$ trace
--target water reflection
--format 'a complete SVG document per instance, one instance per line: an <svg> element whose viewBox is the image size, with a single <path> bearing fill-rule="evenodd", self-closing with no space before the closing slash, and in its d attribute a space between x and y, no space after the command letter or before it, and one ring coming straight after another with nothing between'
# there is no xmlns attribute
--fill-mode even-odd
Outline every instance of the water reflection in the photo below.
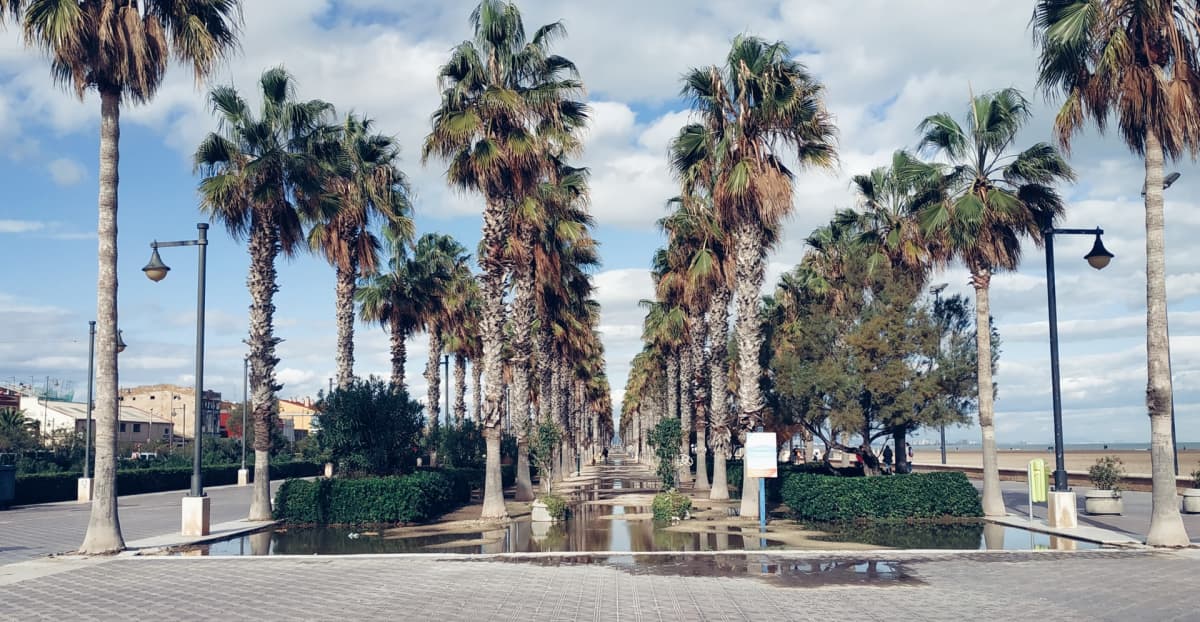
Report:
<svg viewBox="0 0 1200 622"><path fill-rule="evenodd" d="M1040 549L1061 550L1092 549L1100 548L1098 544L1065 538L1061 538L1027 530L983 521L971 521L951 523L885 523L834 525L810 524L811 528L830 534L817 539L833 542L854 542L895 548L914 549L998 550L1036 550Z"/></svg>

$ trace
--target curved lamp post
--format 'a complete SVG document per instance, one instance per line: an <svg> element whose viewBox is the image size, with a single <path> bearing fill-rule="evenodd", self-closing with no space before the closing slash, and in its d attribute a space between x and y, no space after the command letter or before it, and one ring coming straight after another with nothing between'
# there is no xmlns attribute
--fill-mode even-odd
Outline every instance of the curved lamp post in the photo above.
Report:
<svg viewBox="0 0 1200 622"><path fill-rule="evenodd" d="M1115 256L1103 246L1101 238L1103 230L1098 227L1093 229L1077 229L1048 227L1043 230L1046 261L1051 367L1055 460L1054 487L1056 492L1066 492L1069 488L1064 455L1057 320L1054 258L1054 235L1094 235L1095 239L1092 250L1083 257L1090 266L1098 270L1105 268Z"/></svg>
<svg viewBox="0 0 1200 622"><path fill-rule="evenodd" d="M198 246L197 318L196 329L194 429L193 470L189 495L183 499L183 535L207 535L209 531L209 502L203 491L201 470L202 454L202 442L201 415L203 411L203 374L205 323L205 302L207 230L210 226L206 223L197 223L198 239L191 240L151 243L152 254L149 262L142 270L151 281L159 282L166 277L170 269L161 259L158 249L164 247Z"/></svg>
<svg viewBox="0 0 1200 622"><path fill-rule="evenodd" d="M96 320L88 321L89 329L88 386L86 408L85 443L85 456L83 462L83 474L77 485L77 501L82 502L90 502L92 495L92 484L90 467L91 453L94 381L94 361L95 331ZM122 337L122 331L118 329L115 349L118 354L123 352L127 346ZM118 422L120 417L118 407Z"/></svg>

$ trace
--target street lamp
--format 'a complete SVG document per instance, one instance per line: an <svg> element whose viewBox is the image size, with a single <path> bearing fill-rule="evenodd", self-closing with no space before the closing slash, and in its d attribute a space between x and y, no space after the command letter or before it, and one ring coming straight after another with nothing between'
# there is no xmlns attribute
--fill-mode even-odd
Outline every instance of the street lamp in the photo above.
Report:
<svg viewBox="0 0 1200 622"><path fill-rule="evenodd" d="M85 442L85 455L83 463L83 475L77 487L77 497L80 502L91 501L91 479L90 472L93 405L94 399L93 395L94 381L94 352L96 328L96 321L89 321L89 331L88 384L86 409ZM122 331L118 329L115 349L118 354L123 352L127 347L122 337ZM118 407L118 420L120 419Z"/></svg>
<svg viewBox="0 0 1200 622"><path fill-rule="evenodd" d="M248 362L248 354L243 359L243 392L241 438L241 466L239 472L239 484L244 485L248 483L248 472L246 468L246 433L248 402L248 377L249 373Z"/></svg>
<svg viewBox="0 0 1200 622"><path fill-rule="evenodd" d="M941 464L947 464L945 426L944 422L939 426L940 440L940 452ZM947 283L942 283L931 287L929 291L935 296L935 303L934 312L937 313L941 292L945 290L948 285ZM938 347L937 354L940 355L940 350L942 335L942 323L939 315L938 322L939 327L938 340Z"/></svg>
<svg viewBox="0 0 1200 622"><path fill-rule="evenodd" d="M171 269L162 262L158 251L160 247L198 246L197 312L196 329L194 431L193 470L189 495L183 499L183 535L207 535L209 531L209 499L203 494L201 464L202 459L201 416L203 412L203 369L205 314L205 281L207 237L208 223L197 223L198 239L160 243L156 241L151 243L152 255L149 262L143 269L148 278L156 282L163 280Z"/></svg>
<svg viewBox="0 0 1200 622"><path fill-rule="evenodd" d="M1051 226L1043 230L1046 260L1051 366L1052 396L1055 458L1054 485L1056 492L1065 492L1069 489L1064 455L1059 360L1054 259L1054 235L1095 235L1095 241L1092 249L1084 258L1090 266L1098 270L1105 268L1110 262L1114 255L1105 249L1101 240L1104 231L1100 228L1088 229L1055 228Z"/></svg>
<svg viewBox="0 0 1200 622"><path fill-rule="evenodd" d="M445 389L444 397L445 407L445 419L447 427L451 427L450 398L450 393L451 389L450 382L449 354L443 356L442 366L443 364L445 371L444 377L445 381L444 385Z"/></svg>

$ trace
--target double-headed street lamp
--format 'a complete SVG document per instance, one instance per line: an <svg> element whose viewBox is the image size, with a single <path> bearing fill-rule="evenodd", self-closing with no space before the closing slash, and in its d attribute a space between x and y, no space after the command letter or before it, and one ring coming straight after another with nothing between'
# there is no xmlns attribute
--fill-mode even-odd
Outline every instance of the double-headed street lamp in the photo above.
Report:
<svg viewBox="0 0 1200 622"><path fill-rule="evenodd" d="M149 262L143 269L148 278L156 282L163 280L171 269L162 262L158 249L165 247L198 246L197 316L196 327L194 433L193 469L190 493L184 500L184 514L183 529L184 535L207 535L209 531L208 510L208 500L203 491L201 468L202 457L201 416L203 412L203 364L204 360L206 260L207 236L208 223L197 223L198 239L160 243L156 241L151 243L152 255Z"/></svg>
<svg viewBox="0 0 1200 622"><path fill-rule="evenodd" d="M1101 239L1104 231L1098 227L1093 229L1078 229L1046 227L1043 231L1047 277L1052 390L1055 460L1054 485L1056 492L1065 492L1069 489L1064 454L1059 361L1054 256L1054 235L1095 235L1094 246L1084 258L1090 266L1098 270L1105 268L1114 256L1103 245Z"/></svg>

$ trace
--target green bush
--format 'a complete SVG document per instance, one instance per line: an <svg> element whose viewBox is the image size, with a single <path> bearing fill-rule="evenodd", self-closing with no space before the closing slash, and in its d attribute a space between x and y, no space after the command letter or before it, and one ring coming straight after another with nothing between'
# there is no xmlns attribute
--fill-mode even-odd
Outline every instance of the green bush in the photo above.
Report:
<svg viewBox="0 0 1200 622"><path fill-rule="evenodd" d="M982 513L979 494L962 472L938 472L932 473L853 478L805 474L788 475L783 485L782 498L797 518L808 520L830 522L850 521L858 519L894 519L952 517L980 517Z"/></svg>
<svg viewBox="0 0 1200 622"><path fill-rule="evenodd" d="M442 426L437 429L438 441L438 463L450 467L482 467L485 463L486 444L481 428L468 419L464 421L461 427L455 426Z"/></svg>
<svg viewBox="0 0 1200 622"><path fill-rule="evenodd" d="M316 432L321 451L327 451L339 472L354 474L387 475L410 472L415 462L422 425L420 404L410 399L404 389L398 389L374 377L367 380L357 380L334 391L321 402L320 429Z"/></svg>
<svg viewBox="0 0 1200 622"><path fill-rule="evenodd" d="M651 430L648 440L649 445L654 447L658 463L656 470L662 490L668 490L674 488L677 468L675 461L679 458L682 434L680 420L667 418L662 420Z"/></svg>
<svg viewBox="0 0 1200 622"><path fill-rule="evenodd" d="M148 467L117 471L117 488L119 496L186 489L190 487L192 469L188 467ZM73 500L77 498L77 479L83 475L79 472L17 475L15 505L22 505ZM301 462L271 464L271 479L280 479L315 476L323 470L323 465ZM203 466L202 471L204 487L236 484L239 465Z"/></svg>
<svg viewBox="0 0 1200 622"><path fill-rule="evenodd" d="M471 492L470 479L461 472L450 475L436 471L424 471L397 477L346 479L289 480L280 487L275 498L275 518L284 522L302 524L383 524L424 522L441 515L469 501Z"/></svg>
<svg viewBox="0 0 1200 622"><path fill-rule="evenodd" d="M566 518L568 510L568 503L564 498L558 495L550 494L546 494L538 499L547 506L547 511L552 518L560 521Z"/></svg>
<svg viewBox="0 0 1200 622"><path fill-rule="evenodd" d="M822 462L795 465L783 463L778 464L778 478L767 478L767 498L769 502L774 503L782 502L782 494L783 482L789 474L811 474L844 477L862 477L863 473L861 467L838 467L828 466ZM727 464L726 473L731 496L736 498L740 497L743 473L743 460L729 460Z"/></svg>
<svg viewBox="0 0 1200 622"><path fill-rule="evenodd" d="M1102 456L1094 465L1089 468L1089 478L1096 490L1108 490L1118 493L1122 490L1122 485L1125 474L1122 461L1118 457L1112 456Z"/></svg>
<svg viewBox="0 0 1200 622"><path fill-rule="evenodd" d="M691 501L689 497L673 489L656 495L652 502L652 511L655 520L665 520L682 519L686 517L691 507Z"/></svg>

